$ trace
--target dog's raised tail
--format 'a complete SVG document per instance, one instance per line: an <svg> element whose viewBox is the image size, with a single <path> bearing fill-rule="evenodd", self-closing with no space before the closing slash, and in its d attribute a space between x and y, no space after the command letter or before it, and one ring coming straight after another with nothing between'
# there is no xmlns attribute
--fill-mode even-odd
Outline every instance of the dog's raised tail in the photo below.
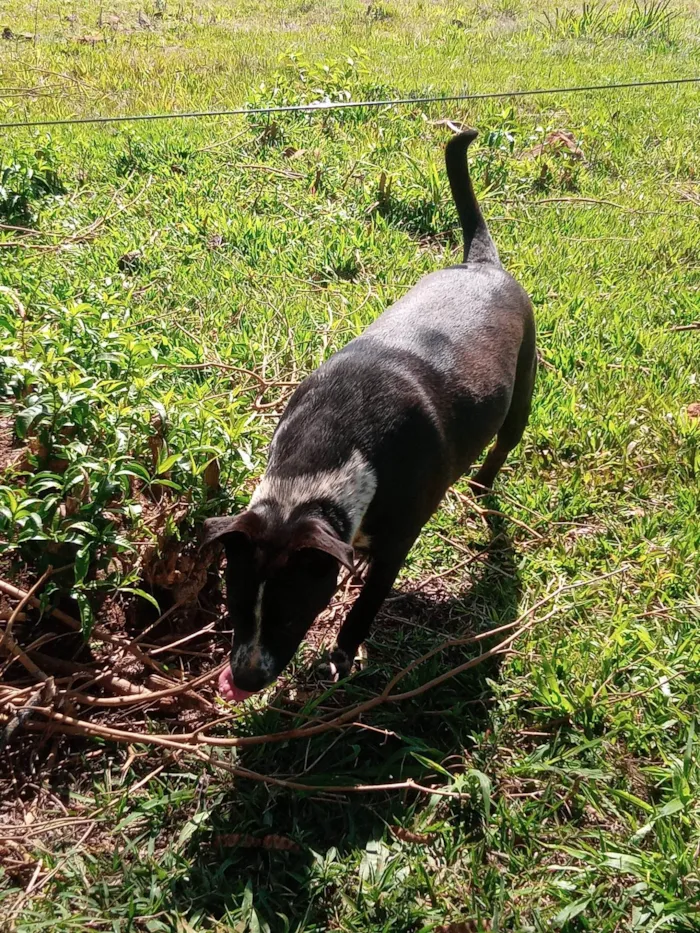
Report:
<svg viewBox="0 0 700 933"><path fill-rule="evenodd" d="M473 129L468 129L454 135L447 144L445 152L446 169L453 197L457 210L464 236L464 249L463 262L481 262L501 265L496 247L490 235L475 195L468 168L467 149L479 133Z"/></svg>

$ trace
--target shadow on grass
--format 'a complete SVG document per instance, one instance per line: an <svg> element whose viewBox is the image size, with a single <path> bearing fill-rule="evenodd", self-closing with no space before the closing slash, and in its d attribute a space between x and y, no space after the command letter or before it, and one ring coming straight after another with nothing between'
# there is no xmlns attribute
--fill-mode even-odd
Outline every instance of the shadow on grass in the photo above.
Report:
<svg viewBox="0 0 700 933"><path fill-rule="evenodd" d="M218 916L245 900L246 885L258 912L275 929L284 929L279 913L307 923L325 923L329 918L334 858L365 851L386 834L386 827L404 820L426 797L409 790L381 793L333 795L319 791L305 794L281 788L237 781L218 801L206 825L192 840L187 881L174 884L173 896L183 912L198 908ZM355 728L325 733L309 740L249 747L239 756L239 765L267 774L320 786L381 783L412 778L428 784L449 785L445 770L456 774L468 767L464 760L475 742L488 745L487 730L493 695L491 684L499 676L500 658L495 657L410 700L376 707ZM341 694L343 706L370 698L385 686L387 678L443 641L515 621L520 597L516 556L507 531L507 519L489 515L490 541L482 557L465 570L464 590L448 595L438 579L426 592L397 591L391 596L376 623L368 644L368 667L315 707L315 714L325 713ZM494 644L488 639L482 645L452 646L408 674L398 689L409 690L427 682ZM481 796L476 785L472 802L442 798L440 806L453 825L459 822L475 840L481 836ZM289 728L292 721L273 709L262 712L247 724L251 734ZM279 851L280 839L290 840L299 848L295 851ZM240 844L242 837L250 837L257 845ZM317 887L325 876L329 888Z"/></svg>

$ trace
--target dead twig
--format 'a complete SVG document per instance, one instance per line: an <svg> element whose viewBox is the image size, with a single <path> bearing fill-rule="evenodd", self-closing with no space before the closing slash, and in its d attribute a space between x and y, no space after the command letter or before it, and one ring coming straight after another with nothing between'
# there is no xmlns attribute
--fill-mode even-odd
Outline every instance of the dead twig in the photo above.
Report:
<svg viewBox="0 0 700 933"><path fill-rule="evenodd" d="M412 779L402 781L379 784L329 785L317 785L283 779L266 775L246 769L237 767L199 750L197 757L215 767L225 770L234 776L261 783L282 787L291 790L335 794L384 792L399 790L410 790L429 795L434 795L458 799L471 799L471 795L438 787L427 786L420 784Z"/></svg>
<svg viewBox="0 0 700 933"><path fill-rule="evenodd" d="M410 593L415 593L420 592L432 583L458 572L464 569L479 560L482 560L487 555L497 539L493 539L484 550L471 555L465 559L455 564L443 571L435 573L422 580Z"/></svg>
<svg viewBox="0 0 700 933"><path fill-rule="evenodd" d="M589 204L613 207L624 212L635 214L656 215L661 214L666 212L653 211L631 208L610 200L588 197L567 196L555 197L545 198L529 202L527 207L561 203L572 203ZM505 203L519 203L514 199L506 199Z"/></svg>
<svg viewBox="0 0 700 933"><path fill-rule="evenodd" d="M544 540L544 536L524 522L499 510L483 507L477 502L458 490L454 490L456 496L461 502L481 516L489 515L499 517L523 529L538 540ZM492 492L486 487L473 481L473 485L487 492Z"/></svg>
<svg viewBox="0 0 700 933"><path fill-rule="evenodd" d="M230 144L246 134L247 130L244 130L234 135L223 140L220 140L207 146L193 150L193 153L203 153L208 152L225 145Z"/></svg>
<svg viewBox="0 0 700 933"><path fill-rule="evenodd" d="M49 656L34 650L30 646L25 649L28 655L33 658L45 669L53 669L60 673L67 674L72 677L83 674L87 677L94 675L89 683L98 683L116 695L128 694L135 697L134 702L138 702L148 692L146 688L133 683L127 679L118 675L111 670L91 669L92 665L76 662L72 662ZM84 690L86 685L82 685Z"/></svg>
<svg viewBox="0 0 700 933"><path fill-rule="evenodd" d="M23 68L37 73L60 78L74 83L84 88L88 88L102 95L102 89L71 74L64 72L54 71L33 65L23 63Z"/></svg>
<svg viewBox="0 0 700 933"><path fill-rule="evenodd" d="M124 183L113 195L110 199L103 215L97 218L88 225L75 233L49 244L29 243L19 240L6 241L0 242L0 249L15 248L21 248L47 252L52 251L59 251L67 247L91 240L95 238L99 229L106 223L133 206L142 196L150 186L152 178L148 179L138 193L128 202L120 206L110 214L110 210L119 196L125 189L131 180L131 174ZM44 233L35 230L35 235L50 236L57 236L54 232Z"/></svg>
<svg viewBox="0 0 700 933"><path fill-rule="evenodd" d="M27 887L14 904L7 919L10 928L12 928L14 918L18 916L24 904L30 896L35 895L54 877L63 870L65 866L72 856L79 852L97 825L93 820L79 840L61 859L56 866L37 882L43 868L42 861L38 862L36 869Z"/></svg>
<svg viewBox="0 0 700 933"><path fill-rule="evenodd" d="M351 707L320 722L281 732L254 736L219 737L203 735L201 731L165 735L161 733L140 734L78 719L48 708L38 708L38 712L62 725L64 731L74 734L95 735L118 742L154 744L185 750L199 744L222 747L245 747L311 737L344 726L380 705L411 699L507 650L514 640L534 625L536 621L531 618L541 607L566 591L593 584L623 572L622 568L588 581L562 585L536 603L516 620L498 628L462 638L445 641L398 672L379 695ZM451 647L475 643L505 632L512 632L492 648L424 684L403 693L392 694L392 691L402 678L432 656ZM214 670L179 687L152 693L152 699L185 691L217 675L224 668L223 664ZM125 705L117 698L101 699L100 705ZM543 618L549 618L556 609Z"/></svg>
<svg viewBox="0 0 700 933"><path fill-rule="evenodd" d="M242 747L306 738L344 726L375 707L388 702L395 702L418 695L430 689L438 683L482 663L489 658L505 649L518 635L534 624L530 622L494 647L428 683L403 694L388 695L399 680L423 660L442 649L442 645L397 674L381 694L325 721L282 732L258 736L240 736L229 738L222 738L203 735L201 730L181 734L138 733L80 719L57 711L49 707L36 707L36 711L58 725L64 733L98 737L124 744L153 744L183 751L196 749L197 744L222 747ZM488 637L489 632L457 641L462 644ZM183 685L183 690L188 689L199 682L200 678ZM222 669L222 664L216 670L205 676L210 677ZM513 627L512 623L496 631Z"/></svg>
<svg viewBox="0 0 700 933"><path fill-rule="evenodd" d="M297 791L336 794L383 792L405 790L460 799L463 795L449 788L429 786L408 780L377 784L320 785L258 773L221 758L214 749L239 748L301 739L307 741L313 737L331 731L340 733L353 728L370 728L362 720L367 713L383 705L411 700L463 673L511 651L513 643L534 626L550 618L559 611L558 598L562 593L597 584L624 571L624 566L595 578L558 585L513 621L495 629L444 641L396 673L380 693L366 700L329 713L323 718L280 732L263 735L231 736L211 736L211 730L234 717L235 713L199 727L193 731L180 733L139 732L85 719L69 710L61 711L34 693L29 698L33 715L47 719L54 732L100 738L112 742L131 745L154 745L196 756L199 760L239 778ZM57 698L66 697L77 703L105 708L133 707L188 693L217 676L227 661L206 673L180 684L128 696L107 697L93 696L77 690L65 689L56 694ZM481 643L484 639L495 640L491 647L413 688L397 691L401 681L419 666L437 654L451 648ZM0 591L32 603L34 596L0 580ZM10 705L26 704L27 692L11 688L4 696ZM31 721L25 724L32 731L40 731L46 727ZM544 616L536 615L547 603L554 603ZM128 647L113 637L122 649Z"/></svg>
<svg viewBox="0 0 700 933"><path fill-rule="evenodd" d="M303 174L289 170L263 164L240 163L237 168L252 170L256 170L278 175L286 178L299 180L304 178Z"/></svg>
<svg viewBox="0 0 700 933"><path fill-rule="evenodd" d="M286 402L290 393L283 393L279 398L274 400L271 402L263 403L262 400L264 393L261 393L256 399L251 406L255 411L272 414L271 410L277 408ZM296 387L299 383L291 383L287 385Z"/></svg>
<svg viewBox="0 0 700 933"><path fill-rule="evenodd" d="M48 677L17 643L12 636L6 633L2 645L4 652L12 656L13 660L17 660L31 674L43 682L48 681ZM5 667L5 671L12 662L9 662Z"/></svg>
<svg viewBox="0 0 700 933"><path fill-rule="evenodd" d="M33 87L19 88L6 88L0 89L0 98L8 100L26 97L40 98L41 97L51 97L60 92L66 95L72 93L63 85L54 84L56 85L37 85Z"/></svg>
<svg viewBox="0 0 700 933"><path fill-rule="evenodd" d="M18 232L22 233L28 236L43 237L41 236L61 238L65 237L65 233L57 231L43 231L31 228L9 224L0 223L0 230Z"/></svg>
<svg viewBox="0 0 700 933"><path fill-rule="evenodd" d="M113 635L101 626L95 625L91 632L91 637L114 645L127 651L148 668L162 674L164 674L159 664L153 660L136 646L131 644L122 637ZM47 609L50 614L74 631L79 632L83 629L80 622L59 609ZM25 591L4 580L0 579L0 591L12 599L21 600L28 595ZM34 608L41 609L41 602L32 595L26 602Z"/></svg>
<svg viewBox="0 0 700 933"><path fill-rule="evenodd" d="M232 364L219 361L207 361L205 362L187 364L181 363L177 364L173 364L170 368L186 370L201 370L213 368L221 369L226 371L235 372L253 379L264 389L275 387L295 387L299 384L297 382L269 381L255 372L251 370Z"/></svg>
<svg viewBox="0 0 700 933"><path fill-rule="evenodd" d="M161 646L156 647L150 651L151 656L166 652L171 651L180 646L197 638L210 633L215 630L215 623L209 623L208 625L197 631L184 636L177 640Z"/></svg>
<svg viewBox="0 0 700 933"><path fill-rule="evenodd" d="M0 286L0 293L7 295L15 306L18 315L22 321L26 320L26 310L16 291L8 286Z"/></svg>
<svg viewBox="0 0 700 933"><path fill-rule="evenodd" d="M670 327L669 330L672 332L679 332L700 330L700 321L696 321L685 325L678 325Z"/></svg>
<svg viewBox="0 0 700 933"><path fill-rule="evenodd" d="M17 709L14 715L5 726L0 737L0 750L7 746L15 733L28 719L32 711L38 707L41 702L52 702L55 691L53 678L47 678L36 691L35 691L24 705Z"/></svg>
<svg viewBox="0 0 700 933"><path fill-rule="evenodd" d="M610 694L606 697L599 700L598 704L612 705L623 702L643 696L655 690L660 689L667 684L679 677L688 675L688 671L684 670L679 670L655 683L646 688L636 691L623 694L614 695Z"/></svg>
<svg viewBox="0 0 700 933"><path fill-rule="evenodd" d="M63 694L86 705L102 707L122 707L134 704L152 703L157 700L172 697L186 693L217 677L225 667L228 660L215 668L200 675L192 680L156 691L147 691L131 696L102 697L84 694L79 691L67 690Z"/></svg>
<svg viewBox="0 0 700 933"><path fill-rule="evenodd" d="M32 599L36 591L40 589L53 572L53 567L49 566L45 572L39 579L22 597L10 616L6 627L0 640L0 651L4 647L7 640L11 640L11 634L14 623L21 612Z"/></svg>
<svg viewBox="0 0 700 933"><path fill-rule="evenodd" d="M61 713L49 707L37 707L36 712L51 720L53 724L61 727L59 731L64 734L103 738L119 744L147 744L162 746L182 751L187 749L190 742L191 734L168 735L160 733L140 733L135 731L118 729L100 724L87 721Z"/></svg>

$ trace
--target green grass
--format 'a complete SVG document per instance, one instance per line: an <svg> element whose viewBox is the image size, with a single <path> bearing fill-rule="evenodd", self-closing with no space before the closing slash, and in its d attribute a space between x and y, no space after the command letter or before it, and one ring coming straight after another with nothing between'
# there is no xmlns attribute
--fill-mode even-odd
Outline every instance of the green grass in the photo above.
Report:
<svg viewBox="0 0 700 933"><path fill-rule="evenodd" d="M347 700L374 696L395 670L451 633L510 622L560 585L590 581L542 608L555 614L529 631L501 663L460 676L412 702L375 711L363 727L303 743L250 748L238 756L246 768L318 784L374 783L411 777L465 791L468 801L400 793L330 798L230 780L184 758L77 742L25 742L33 756L3 758L8 779L3 814L14 826L33 805L40 820L71 815L96 821L16 837L19 850L0 840L0 916L20 930L427 931L469 919L477 930L700 930L700 763L697 725L700 696L700 422L686 412L700 397L699 332L672 330L700 319L700 91L687 87L304 116L10 131L0 145L0 222L34 231L0 230L0 329L4 420L26 453L1 477L0 527L6 558L28 565L31 580L49 563L75 563L46 597L70 594L87 630L116 598L147 614L139 547L143 541L191 540L202 517L246 503L275 420L256 406L260 387L239 373L185 367L213 358L253 370L272 382L297 380L357 333L422 275L459 258L456 218L441 163L448 118L481 130L471 158L475 183L505 264L533 296L543 359L529 431L499 480L500 510L520 523L486 528L450 494L412 553L402 579L405 585L445 571L501 533L492 557L385 611L369 643L369 667L343 688ZM5 89L0 114L10 120L509 88L686 76L698 71L698 3L551 6L517 1L478 4L422 3L138 4L93 5L7 1L0 26L35 39L0 39L0 86ZM251 734L289 726L294 720L265 707L244 711L229 732ZM230 833L291 837L299 852L220 844ZM549 147L539 159L526 154L556 129L574 133L585 160ZM183 507L155 530L148 502L160 495ZM445 670L442 656L410 675L415 686ZM219 462L224 492L214 492L204 476L211 461ZM39 862L44 886L18 902ZM32 779L52 756L52 778ZM139 255L121 272L119 258L137 249ZM273 401L285 390L272 386L259 402ZM304 685L305 653L293 671ZM301 712L327 699L316 691Z"/></svg>

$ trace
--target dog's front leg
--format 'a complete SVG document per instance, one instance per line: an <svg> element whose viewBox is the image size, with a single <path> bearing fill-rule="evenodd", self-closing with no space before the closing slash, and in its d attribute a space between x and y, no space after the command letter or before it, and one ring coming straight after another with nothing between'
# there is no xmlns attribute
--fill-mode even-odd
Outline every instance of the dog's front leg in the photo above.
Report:
<svg viewBox="0 0 700 933"><path fill-rule="evenodd" d="M335 677L347 676L351 672L358 648L365 639L382 604L389 594L414 539L406 545L398 548L394 545L390 553L377 554L371 558L365 583L357 599L348 614L339 632L336 644L330 655L330 674Z"/></svg>

